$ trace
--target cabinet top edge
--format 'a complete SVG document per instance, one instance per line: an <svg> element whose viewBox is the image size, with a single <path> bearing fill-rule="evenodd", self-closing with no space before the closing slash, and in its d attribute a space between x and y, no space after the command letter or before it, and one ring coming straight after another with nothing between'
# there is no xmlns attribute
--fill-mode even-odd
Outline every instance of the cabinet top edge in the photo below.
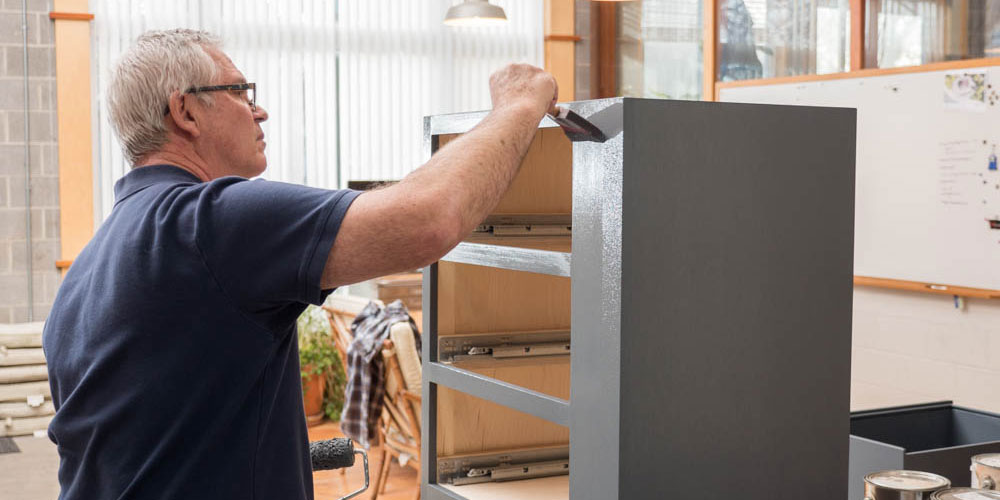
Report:
<svg viewBox="0 0 1000 500"><path fill-rule="evenodd" d="M624 97L615 98L599 99L559 103L559 106L568 108L593 122L603 129L610 129L612 135L620 130L625 107L636 110L644 108L655 109L671 108L675 106L740 107L798 108L816 110L821 109L826 113L836 115L842 113L849 114L853 119L856 115L856 109L823 106L783 105L740 102L714 102ZM429 146L431 137L448 134L462 134L474 128L490 111L463 112L428 116L424 116L424 142ZM539 124L539 129L554 128L559 126L546 115Z"/></svg>
<svg viewBox="0 0 1000 500"><path fill-rule="evenodd" d="M455 134L467 132L477 125L482 119L486 117L489 111L475 111L473 112L465 112L435 115L425 117L425 135L432 136L446 134ZM566 107L582 115L586 116L613 105L634 98L616 97L615 98L599 99L558 103L562 107ZM540 123L539 128L553 128L558 126L553 120L546 116Z"/></svg>

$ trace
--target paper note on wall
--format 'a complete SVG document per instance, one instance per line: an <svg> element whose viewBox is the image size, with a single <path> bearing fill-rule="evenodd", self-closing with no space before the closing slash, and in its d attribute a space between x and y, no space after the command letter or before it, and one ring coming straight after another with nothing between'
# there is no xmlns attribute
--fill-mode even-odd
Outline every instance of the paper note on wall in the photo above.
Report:
<svg viewBox="0 0 1000 500"><path fill-rule="evenodd" d="M961 71L959 72L949 72L944 75L944 104L946 109L960 110L976 112L985 112L987 107L986 99L987 93L987 76L985 71Z"/></svg>
<svg viewBox="0 0 1000 500"><path fill-rule="evenodd" d="M940 143L940 152L937 163L939 173L938 186L939 201L944 205L955 205L966 206L973 203L973 194L977 180L975 162L978 151L973 140L954 140Z"/></svg>

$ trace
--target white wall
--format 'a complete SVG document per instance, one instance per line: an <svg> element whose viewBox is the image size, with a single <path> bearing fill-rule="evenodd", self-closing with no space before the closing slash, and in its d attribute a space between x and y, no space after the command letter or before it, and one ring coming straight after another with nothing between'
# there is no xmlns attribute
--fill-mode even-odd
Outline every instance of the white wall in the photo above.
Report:
<svg viewBox="0 0 1000 500"><path fill-rule="evenodd" d="M968 299L964 310L956 309L951 296L947 296L855 286L851 405L853 410L940 400L952 400L957 404L1000 413L1000 300Z"/></svg>

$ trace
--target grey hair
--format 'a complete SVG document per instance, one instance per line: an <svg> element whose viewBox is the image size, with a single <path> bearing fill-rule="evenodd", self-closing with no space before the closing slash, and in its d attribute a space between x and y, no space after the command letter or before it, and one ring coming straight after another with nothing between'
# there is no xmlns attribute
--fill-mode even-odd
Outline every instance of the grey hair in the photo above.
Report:
<svg viewBox="0 0 1000 500"><path fill-rule="evenodd" d="M114 69L108 89L108 103L112 125L122 144L123 152L133 167L146 155L160 149L167 141L167 130L164 120L164 111L167 107L171 93L175 91L183 92L192 87L212 84L218 76L219 68L205 48L221 49L221 39L208 32L186 29L174 29L163 31L147 31L124 53ZM210 96L200 92L198 97L208 104L212 102Z"/></svg>

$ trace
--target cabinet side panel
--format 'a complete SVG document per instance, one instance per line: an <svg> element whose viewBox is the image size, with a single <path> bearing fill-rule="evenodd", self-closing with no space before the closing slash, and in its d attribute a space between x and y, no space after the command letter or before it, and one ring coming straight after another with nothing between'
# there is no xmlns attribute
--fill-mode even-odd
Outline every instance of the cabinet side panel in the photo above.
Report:
<svg viewBox="0 0 1000 500"><path fill-rule="evenodd" d="M572 210L572 144L559 128L539 129L534 138L515 178L493 213L498 214L570 214ZM439 136L439 149L458 137L457 133Z"/></svg>
<svg viewBox="0 0 1000 500"><path fill-rule="evenodd" d="M868 474L879 471L904 469L905 452L902 448L862 438L852 435L849 439L849 473L848 500L864 499L864 477Z"/></svg>
<svg viewBox="0 0 1000 500"><path fill-rule="evenodd" d="M441 262L439 266L438 283L438 335L443 336L462 333L511 332L523 331L570 329L571 284L568 278L464 264Z"/></svg>
<svg viewBox="0 0 1000 500"><path fill-rule="evenodd" d="M501 360L492 359L454 362L453 366L495 379L522 387L548 395L566 400L570 400L570 356L545 356L541 357Z"/></svg>
<svg viewBox="0 0 1000 500"><path fill-rule="evenodd" d="M783 498L842 500L847 496L854 198L855 110L670 101L626 100L623 196L621 350L620 498L655 498L670 490L689 500L730 498L735 490L743 500Z"/></svg>
<svg viewBox="0 0 1000 500"><path fill-rule="evenodd" d="M572 210L572 146L563 132L557 128L538 130L518 173L509 189L493 212L497 214L547 213L554 214L569 214Z"/></svg>
<svg viewBox="0 0 1000 500"><path fill-rule="evenodd" d="M441 338L457 334L570 330L571 284L569 278L440 261L437 266L437 336ZM569 440L568 428L444 387L439 387L437 410L437 451L439 456L558 444L567 445ZM485 360L458 362L455 366L506 382L564 399L570 398L570 359L566 356L544 357L493 361Z"/></svg>
<svg viewBox="0 0 1000 500"><path fill-rule="evenodd" d="M567 445L569 441L569 429L551 422L445 387L438 386L437 453L440 458L460 454L504 451L514 449L553 445Z"/></svg>
<svg viewBox="0 0 1000 500"><path fill-rule="evenodd" d="M621 132L622 114L621 99L580 102L573 110L596 123L611 138L604 143L578 142L573 145L573 199L572 308L573 340L571 370L572 383L570 413L571 448L570 453L570 498L585 500L607 500L619 497L619 396L621 381L619 368L621 323L621 255L622 153L623 136Z"/></svg>

